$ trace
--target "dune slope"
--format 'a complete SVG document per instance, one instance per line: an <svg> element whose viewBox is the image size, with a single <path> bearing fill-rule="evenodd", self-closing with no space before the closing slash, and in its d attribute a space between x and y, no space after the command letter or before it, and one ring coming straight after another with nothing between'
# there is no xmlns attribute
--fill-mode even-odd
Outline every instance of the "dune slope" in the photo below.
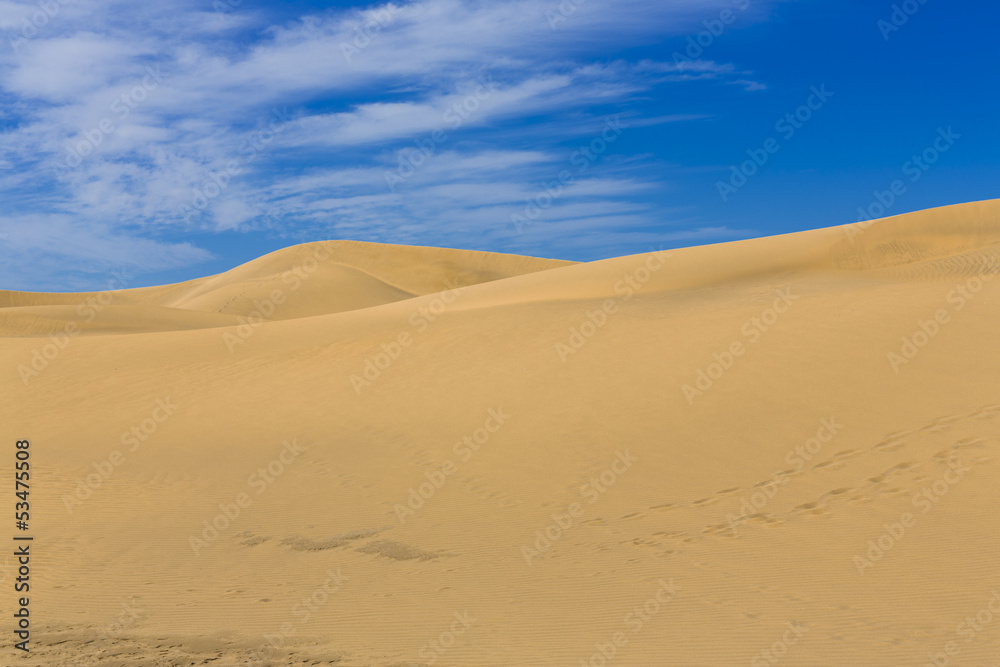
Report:
<svg viewBox="0 0 1000 667"><path fill-rule="evenodd" d="M287 309L252 327L230 321L170 319L178 310L213 318L247 318L309 247L278 253L212 279L129 293L61 348L37 333L74 317L64 307L31 324L21 311L65 302L7 294L0 353L0 400L10 407L6 439L30 438L33 450L33 535L46 564L33 575L34 653L23 664L184 664L491 665L924 665L937 660L978 667L1000 663L1000 484L1000 348L1000 202L981 202L836 228L580 264L358 244L353 261L334 261L288 293ZM142 308L142 335L129 332L127 307ZM331 283L349 285L351 295L328 295Z"/></svg>
<svg viewBox="0 0 1000 667"><path fill-rule="evenodd" d="M80 326L76 335L196 328L238 324L238 317L268 320L299 318L371 307L417 296L572 264L566 261L426 247L393 246L351 241L329 241L287 247L219 275L168 286L73 294L54 294L0 291L0 336L47 336L64 333L67 327ZM104 310L113 306L131 307L126 322L119 319L117 324ZM163 320L161 307L192 311L198 314L175 313L176 325ZM57 316L53 306L63 306L62 316ZM100 314L102 322L94 325Z"/></svg>

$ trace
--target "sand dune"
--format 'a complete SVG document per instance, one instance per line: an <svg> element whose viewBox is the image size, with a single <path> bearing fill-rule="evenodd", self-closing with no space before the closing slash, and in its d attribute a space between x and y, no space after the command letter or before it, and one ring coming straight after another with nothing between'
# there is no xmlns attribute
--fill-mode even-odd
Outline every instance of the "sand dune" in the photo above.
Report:
<svg viewBox="0 0 1000 667"><path fill-rule="evenodd" d="M0 293L0 398L8 410L7 439L31 439L33 531L40 564L32 573L33 652L18 665L324 664L392 666L623 665L987 665L1000 662L1000 486L997 481L1000 446L1000 202L980 202L828 229L579 264L484 253L342 242L291 247L214 277L169 286L88 295ZM110 302L89 320L79 306L94 298ZM13 558L0 571L8 588Z"/></svg>
<svg viewBox="0 0 1000 667"><path fill-rule="evenodd" d="M75 294L55 294L0 291L0 336L49 336L79 324L79 335L217 327L240 323L237 318L290 319L361 309L432 293L573 264L565 261L445 249L385 245L348 241L333 241L295 246L278 251L216 276L168 286ZM195 311L198 315L180 312L166 313L163 308ZM116 317L115 306L132 308Z"/></svg>

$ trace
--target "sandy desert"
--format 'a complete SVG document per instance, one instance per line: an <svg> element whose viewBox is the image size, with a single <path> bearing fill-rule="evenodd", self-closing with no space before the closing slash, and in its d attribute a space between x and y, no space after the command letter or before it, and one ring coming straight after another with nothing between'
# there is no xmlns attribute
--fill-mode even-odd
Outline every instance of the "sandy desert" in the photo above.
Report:
<svg viewBox="0 0 1000 667"><path fill-rule="evenodd" d="M466 251L335 241L290 247L215 276L174 285L86 294L0 293L0 363L7 469L14 469L14 440L31 441L31 654L22 665L168 665L319 664L388 666L615 665L993 665L1000 662L1000 468L1000 319L1000 202L980 202L839 227L583 263ZM17 577L16 555L1 563L5 589Z"/></svg>

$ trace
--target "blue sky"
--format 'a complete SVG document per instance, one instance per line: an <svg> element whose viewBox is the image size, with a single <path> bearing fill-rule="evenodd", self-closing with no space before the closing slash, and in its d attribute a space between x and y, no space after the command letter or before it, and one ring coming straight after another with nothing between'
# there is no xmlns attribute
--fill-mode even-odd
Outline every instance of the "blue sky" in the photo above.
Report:
<svg viewBox="0 0 1000 667"><path fill-rule="evenodd" d="M853 222L899 179L905 186L885 215L996 197L1000 181L997 74L1000 55L993 35L1000 10L986 2L834 0L422 0L384 4L210 0L143 3L91 0L0 1L0 289L73 291L104 288L128 275L128 287L161 284L216 273L286 245L329 238L454 247L583 260L755 237Z"/></svg>

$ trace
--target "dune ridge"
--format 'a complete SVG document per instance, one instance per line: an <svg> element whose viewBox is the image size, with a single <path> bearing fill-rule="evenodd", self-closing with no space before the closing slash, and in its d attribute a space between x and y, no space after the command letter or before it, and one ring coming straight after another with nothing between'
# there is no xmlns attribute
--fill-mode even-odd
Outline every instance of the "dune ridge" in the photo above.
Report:
<svg viewBox="0 0 1000 667"><path fill-rule="evenodd" d="M731 243L647 253L580 264L474 252L337 242L331 256L294 289L282 279L318 247L298 245L213 277L165 287L124 290L89 323L75 311L80 295L0 294L0 401L15 408L5 423L9 439L30 437L37 459L33 492L35 542L46 554L34 593L36 664L326 664L393 667L532 665L926 665L944 655L950 665L989 666L1000 659L1000 614L968 624L999 603L1000 354L996 345L1000 298L1000 201L935 209L876 221ZM282 286L287 300L251 326L247 319ZM74 322L88 333L52 343L49 335Z"/></svg>
<svg viewBox="0 0 1000 667"><path fill-rule="evenodd" d="M0 336L45 336L65 331L67 326L80 325L82 334L116 333L214 327L238 324L237 317L257 316L266 319L290 319L366 308L427 294L571 264L565 261L428 247L396 246L350 241L323 241L281 249L219 275L163 286L83 293L31 293L0 290ZM121 317L108 316L118 308L131 308ZM174 322L165 316L166 308L175 309ZM105 309L99 325L91 326ZM273 303L277 293L281 303Z"/></svg>

